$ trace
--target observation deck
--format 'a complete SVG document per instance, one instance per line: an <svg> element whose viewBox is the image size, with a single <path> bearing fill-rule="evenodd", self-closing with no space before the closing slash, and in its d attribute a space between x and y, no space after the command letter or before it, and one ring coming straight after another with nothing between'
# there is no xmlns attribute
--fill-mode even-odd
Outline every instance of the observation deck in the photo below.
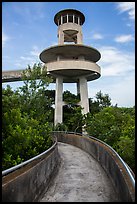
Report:
<svg viewBox="0 0 137 204"><path fill-rule="evenodd" d="M95 63L99 60L101 56L99 52L94 48L87 46L79 44L75 45L74 44L70 44L70 45L65 44L63 45L53 46L49 48L44 50L40 55L40 59L44 62L48 72L54 77L61 76L63 77L63 82L77 82L78 78L82 76L86 77L87 81L95 80L96 79L100 77L101 73L100 67Z"/></svg>

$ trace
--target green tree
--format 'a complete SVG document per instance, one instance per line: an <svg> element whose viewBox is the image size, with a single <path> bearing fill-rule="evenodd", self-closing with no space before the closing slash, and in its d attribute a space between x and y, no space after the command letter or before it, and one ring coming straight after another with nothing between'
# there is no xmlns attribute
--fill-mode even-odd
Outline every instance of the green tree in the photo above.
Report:
<svg viewBox="0 0 137 204"><path fill-rule="evenodd" d="M77 104L80 100L80 96L78 95L72 94L70 91L66 90L65 92L64 90L63 97L63 101L64 101L71 106L72 105L73 106Z"/></svg>
<svg viewBox="0 0 137 204"><path fill-rule="evenodd" d="M102 108L107 107L111 105L111 99L108 94L104 94L103 96L103 94L100 90L99 92L97 92L96 96L97 102L98 102L100 107Z"/></svg>
<svg viewBox="0 0 137 204"><path fill-rule="evenodd" d="M52 80L47 74L46 68L41 65L41 64L35 65L32 68L28 67L24 72L22 77L24 81L24 86L19 88L17 91L12 91L11 87L7 85L7 89L2 89L2 168L3 170L17 164L34 156L49 148L53 142L51 137L52 125L49 123L54 121L50 121L52 101L47 97L45 95L45 91Z"/></svg>
<svg viewBox="0 0 137 204"><path fill-rule="evenodd" d="M97 93L95 97L97 99L93 100L92 98L89 98L89 109L91 114L94 114L100 112L102 109L106 107L110 107L111 105L111 99L108 94L104 94L100 91L98 92Z"/></svg>
<svg viewBox="0 0 137 204"><path fill-rule="evenodd" d="M19 88L21 97L20 98L22 105L23 103L22 111L25 112L26 112L31 116L41 121L42 123L50 120L51 123L53 123L53 113L52 100L45 94L49 85L53 80L50 76L47 75L47 71L45 67L40 63L37 64L39 65L34 64L34 65L31 69L30 66L23 72L22 78L24 81L24 86L23 86Z"/></svg>
<svg viewBox="0 0 137 204"><path fill-rule="evenodd" d="M59 123L57 124L53 127L54 132L55 131L68 131L68 127L63 123Z"/></svg>
<svg viewBox="0 0 137 204"><path fill-rule="evenodd" d="M99 112L100 111L99 102L96 102L98 101L91 99L93 98L89 98L89 110L92 115Z"/></svg>
<svg viewBox="0 0 137 204"><path fill-rule="evenodd" d="M8 84L6 89L2 88L2 139L6 138L7 137L9 133L7 127L7 123L4 119L4 115L5 113L8 114L10 113L12 109L21 108L22 105L20 103L20 99L19 101L20 96L18 92L19 91L13 91L9 85ZM11 122L9 121L8 121L9 123Z"/></svg>
<svg viewBox="0 0 137 204"><path fill-rule="evenodd" d="M65 128L69 131L76 132L82 132L82 127L84 123L83 116L81 110L82 112L82 109L78 104L80 100L80 96L79 94L77 95L71 93L70 91L66 90L65 92L64 90L63 97L63 101L67 104L63 106L63 124L67 127Z"/></svg>
<svg viewBox="0 0 137 204"><path fill-rule="evenodd" d="M128 108L110 107L106 107L108 108L104 108L99 112L93 115L91 113L87 114L86 121L86 131L87 131L89 135L93 136L105 142L115 149L128 165L134 170L135 166L135 147L134 149L135 141L135 121L134 110L132 110L132 113L129 113L129 109Z"/></svg>
<svg viewBox="0 0 137 204"><path fill-rule="evenodd" d="M74 106L70 108L69 108L71 112L68 112L70 113L66 115L68 116L65 116L64 124L67 126L67 130L71 132L80 132L78 133L82 132L82 128L84 124L84 115L82 114L82 110L81 106Z"/></svg>
<svg viewBox="0 0 137 204"><path fill-rule="evenodd" d="M3 153L2 157L2 161L3 169L8 168L32 157L38 154L47 149L51 146L52 142L50 135L50 131L51 131L49 126L48 123L46 123L42 125L35 119L28 117L26 113L22 114L19 108L17 109L13 109L9 112L5 112L3 116L3 120L5 121L8 135L7 137L3 139L2 144Z"/></svg>

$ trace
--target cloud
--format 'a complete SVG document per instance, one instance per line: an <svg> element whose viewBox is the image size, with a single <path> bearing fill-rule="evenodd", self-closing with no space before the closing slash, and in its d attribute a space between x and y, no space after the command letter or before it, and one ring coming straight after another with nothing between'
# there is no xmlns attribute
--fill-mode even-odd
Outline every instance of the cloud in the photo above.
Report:
<svg viewBox="0 0 137 204"><path fill-rule="evenodd" d="M135 105L135 76L132 75L131 77L130 75L128 76L123 78L123 80L122 80L117 83L110 85L111 86L107 89L110 89L111 97L111 98L113 102L113 104L118 104L118 106L127 107L131 107Z"/></svg>
<svg viewBox="0 0 137 204"><path fill-rule="evenodd" d="M46 16L44 9L45 1L44 3L42 2L19 2L17 3L12 4L12 8L15 13L19 15L19 17L21 17L25 22L26 24L26 21L29 25L30 24L34 21L39 21L37 20L45 18L45 14Z"/></svg>
<svg viewBox="0 0 137 204"><path fill-rule="evenodd" d="M103 39L103 35L99 34L100 33L96 33L93 35L93 39L98 39L96 40L100 39Z"/></svg>
<svg viewBox="0 0 137 204"><path fill-rule="evenodd" d="M87 37L85 34L84 39L87 40L93 40L91 39L98 40L105 38L104 37L102 34L98 33L93 33L95 34L90 34L90 36L88 35Z"/></svg>
<svg viewBox="0 0 137 204"><path fill-rule="evenodd" d="M30 52L31 55L35 57L38 57L41 51L37 46L33 46L31 51Z"/></svg>
<svg viewBox="0 0 137 204"><path fill-rule="evenodd" d="M126 12L127 12L130 19L133 20L135 19L135 2L118 2L117 4L117 8L121 13Z"/></svg>
<svg viewBox="0 0 137 204"><path fill-rule="evenodd" d="M2 33L2 47L4 47L7 41L10 39L9 36L7 36L3 31Z"/></svg>
<svg viewBox="0 0 137 204"><path fill-rule="evenodd" d="M25 54L19 57L18 61L17 59L14 65L23 69L27 68L27 65L33 66L35 63L39 63L40 62L39 55L42 49L39 49L35 44L32 48L32 50L27 54Z"/></svg>
<svg viewBox="0 0 137 204"><path fill-rule="evenodd" d="M102 76L124 76L129 72L135 70L135 58L134 53L130 52L125 52L122 50L118 50L116 47L105 46L98 48L101 54L101 58L99 62L97 63L101 66L101 70Z"/></svg>
<svg viewBox="0 0 137 204"><path fill-rule="evenodd" d="M34 64L39 62L41 60L39 60L35 57L25 56L21 56L19 61L16 63L18 63L22 64L22 68L24 68L24 70L27 66L28 65L33 66Z"/></svg>
<svg viewBox="0 0 137 204"><path fill-rule="evenodd" d="M26 61L32 61L33 59L33 57L25 56L21 56L20 59Z"/></svg>
<svg viewBox="0 0 137 204"><path fill-rule="evenodd" d="M117 36L114 40L117 42L122 43L129 42L134 40L134 37L130 34L128 35L123 35Z"/></svg>
<svg viewBox="0 0 137 204"><path fill-rule="evenodd" d="M22 63L19 63L18 61L13 64L19 68L22 68Z"/></svg>
<svg viewBox="0 0 137 204"><path fill-rule="evenodd" d="M95 97L96 93L100 91L100 89L103 94L109 94L109 97L110 95L112 105L118 104L117 105L120 107L133 107L135 104L135 75L131 74L130 74L127 76L122 78L118 78L114 80L113 79L111 76L108 81L105 77L103 78L102 76L99 80L91 82L88 83L88 94L89 98L91 98L95 99Z"/></svg>

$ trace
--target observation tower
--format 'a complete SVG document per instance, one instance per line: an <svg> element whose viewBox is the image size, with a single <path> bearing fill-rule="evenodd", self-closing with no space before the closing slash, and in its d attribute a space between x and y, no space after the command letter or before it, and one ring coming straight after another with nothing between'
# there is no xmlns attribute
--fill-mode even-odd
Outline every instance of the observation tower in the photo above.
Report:
<svg viewBox="0 0 137 204"><path fill-rule="evenodd" d="M58 46L52 46L42 51L39 56L41 61L44 62L47 68L47 72L54 78L56 82L55 101L54 126L58 123L63 123L63 105L66 105L63 101L63 83L77 83L77 94L80 94L80 102L78 103L82 108L82 114L85 114L89 112L88 89L87 82L97 79L101 76L101 72L100 67L95 63L101 58L100 52L96 49L92 47L83 44L82 26L85 21L85 16L80 11L72 9L66 9L58 12L54 17L54 21L58 28L58 35L57 33L58 41Z"/></svg>

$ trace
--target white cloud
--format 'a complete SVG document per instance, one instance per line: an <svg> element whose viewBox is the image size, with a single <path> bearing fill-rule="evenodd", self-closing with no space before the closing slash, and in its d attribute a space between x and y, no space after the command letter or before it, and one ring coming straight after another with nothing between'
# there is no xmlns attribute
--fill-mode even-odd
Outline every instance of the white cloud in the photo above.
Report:
<svg viewBox="0 0 137 204"><path fill-rule="evenodd" d="M97 80L93 80L95 81L88 82L88 97L95 99L95 97L96 93L100 91L100 89L103 94L109 94L111 101L113 105L117 104L120 107L131 107L135 105L135 64L134 59L135 57L133 53L127 52L120 50L115 47L105 46L103 46L97 49L101 52L101 58L97 63L101 68L101 77ZM76 94L76 84L64 84L63 89L65 90L69 89L72 93Z"/></svg>
<svg viewBox="0 0 137 204"><path fill-rule="evenodd" d="M16 62L14 65L20 68L22 68L22 63Z"/></svg>
<svg viewBox="0 0 137 204"><path fill-rule="evenodd" d="M118 2L117 5L118 10L121 12L128 12L129 18L133 20L135 19L135 2Z"/></svg>
<svg viewBox="0 0 137 204"><path fill-rule="evenodd" d="M87 33L84 35L84 39L87 40L93 40L91 39L98 40L105 38L104 37L102 34L94 32L94 33L87 36L86 37Z"/></svg>
<svg viewBox="0 0 137 204"><path fill-rule="evenodd" d="M41 51L37 46L33 46L32 50L30 52L31 55L35 57L38 57Z"/></svg>
<svg viewBox="0 0 137 204"><path fill-rule="evenodd" d="M2 47L4 47L7 41L10 39L9 36L7 36L3 31L2 33Z"/></svg>
<svg viewBox="0 0 137 204"><path fill-rule="evenodd" d="M128 35L123 35L117 36L114 40L117 42L123 43L133 41L134 39L134 37L130 34Z"/></svg>
<svg viewBox="0 0 137 204"><path fill-rule="evenodd" d="M128 52L123 52L122 50L118 50L118 49L114 47L104 46L105 47L101 47L97 50L99 50L101 54L101 58L99 62L97 63L101 66L101 70L102 76L115 76L122 75L122 76L126 75L129 71L131 71L135 70L135 57L134 53Z"/></svg>
<svg viewBox="0 0 137 204"><path fill-rule="evenodd" d="M111 76L107 82L105 81L108 80L104 77L101 78L96 81L90 82L88 84L88 94L89 98L91 98L95 99L95 95L101 90L102 93L104 94L108 94L111 99L112 106L113 105L117 104L120 107L133 107L135 104L135 75L131 74L128 75L121 80L118 79L114 80L113 79Z"/></svg>
<svg viewBox="0 0 137 204"><path fill-rule="evenodd" d="M33 59L33 57L25 56L26 57L22 56L21 55L20 59L26 61L32 61Z"/></svg>
<svg viewBox="0 0 137 204"><path fill-rule="evenodd" d="M14 12L18 14L23 20L29 24L30 24L34 21L36 21L40 19L43 19L44 18L46 14L44 10L44 3L42 2L20 2L19 4L15 3L17 4L12 4Z"/></svg>
<svg viewBox="0 0 137 204"><path fill-rule="evenodd" d="M33 45L31 52L30 50L29 54L25 54L22 56L20 56L18 60L17 59L14 65L23 69L27 68L27 65L33 66L35 63L39 63L40 62L39 55L41 51L36 45L34 47Z"/></svg>
<svg viewBox="0 0 137 204"><path fill-rule="evenodd" d="M135 105L135 76L131 75L133 76L128 76L124 78L119 83L111 84L113 85L109 87L111 95L111 98L113 102L113 104L116 104L117 102L118 106L129 107L131 107Z"/></svg>
<svg viewBox="0 0 137 204"><path fill-rule="evenodd" d="M96 40L100 39L103 39L103 35L99 34L100 33L96 33L93 35L93 39L98 39Z"/></svg>

